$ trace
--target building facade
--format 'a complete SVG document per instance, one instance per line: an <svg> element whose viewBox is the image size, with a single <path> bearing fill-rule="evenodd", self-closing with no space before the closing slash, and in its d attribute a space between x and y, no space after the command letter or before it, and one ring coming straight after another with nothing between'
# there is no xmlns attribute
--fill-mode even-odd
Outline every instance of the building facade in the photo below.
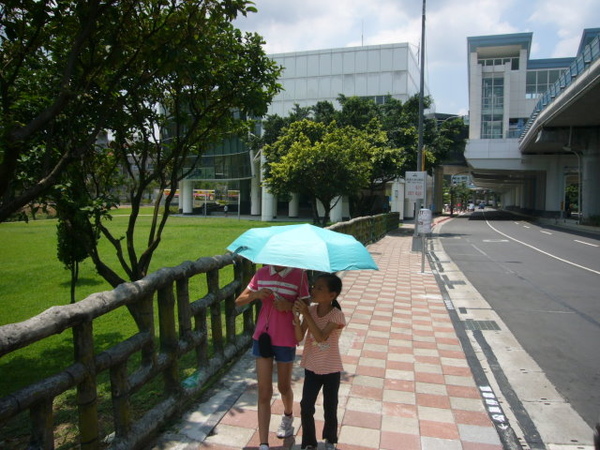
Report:
<svg viewBox="0 0 600 450"><path fill-rule="evenodd" d="M523 138L532 122L536 121L542 98L554 99L570 86L571 78L567 81L565 76L572 73L573 67L596 37L600 29L584 30L577 55L571 58L530 59L533 33L471 37L467 38L468 52L469 117L470 126L469 137L465 154L475 184L479 187L491 189L500 194L502 207L539 215L556 216L562 215L565 210L565 191L567 185L579 183L577 175L581 173L580 156L569 147L568 132L554 133L556 142L552 146L536 147L524 143ZM564 114L563 131L577 129L581 122ZM548 130L549 123L538 123L540 137L542 128Z"/></svg>
<svg viewBox="0 0 600 450"><path fill-rule="evenodd" d="M286 117L296 105L303 107L315 105L318 101L328 101L338 108L337 98L341 94L348 97L354 96L371 98L382 103L387 95L404 102L419 92L420 73L416 52L406 43L354 47L274 54L269 56L284 68L279 81L283 88L270 105L268 113ZM235 145L231 143L227 146L221 146L206 153L198 170L181 183L180 189L183 200L181 209L185 213L192 213L193 202L189 199L195 184L208 181L230 184L231 189L240 189L240 206L242 213L262 216L262 220L272 220L278 213L278 201L261 184L261 155L252 155L241 142ZM347 215L348 203L341 200L332 212L332 221L340 220ZM298 197L294 196L288 207L287 216L298 217ZM403 199L403 192L399 192L400 185L393 189L394 195ZM218 159L220 170L210 169ZM240 165L240 157L245 162ZM206 174L215 174L212 178Z"/></svg>

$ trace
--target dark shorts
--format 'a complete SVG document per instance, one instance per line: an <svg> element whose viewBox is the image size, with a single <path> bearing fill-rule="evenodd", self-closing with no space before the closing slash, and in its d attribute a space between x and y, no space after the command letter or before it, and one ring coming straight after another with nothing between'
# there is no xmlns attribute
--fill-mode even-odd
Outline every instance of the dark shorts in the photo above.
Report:
<svg viewBox="0 0 600 450"><path fill-rule="evenodd" d="M275 361L284 363L291 362L295 360L296 351L296 347L277 346L273 346L274 357ZM256 357L260 357L258 341L255 339L253 339L252 354Z"/></svg>

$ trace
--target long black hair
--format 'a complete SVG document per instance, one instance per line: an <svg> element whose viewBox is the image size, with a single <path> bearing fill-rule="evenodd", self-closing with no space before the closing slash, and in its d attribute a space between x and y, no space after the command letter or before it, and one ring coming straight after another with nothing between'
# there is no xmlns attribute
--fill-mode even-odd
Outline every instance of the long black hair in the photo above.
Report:
<svg viewBox="0 0 600 450"><path fill-rule="evenodd" d="M341 311L341 307L337 299L342 290L342 281L337 275L329 273L322 273L317 276L317 279L323 279L325 282L329 291L336 293L336 299L332 300L332 305Z"/></svg>

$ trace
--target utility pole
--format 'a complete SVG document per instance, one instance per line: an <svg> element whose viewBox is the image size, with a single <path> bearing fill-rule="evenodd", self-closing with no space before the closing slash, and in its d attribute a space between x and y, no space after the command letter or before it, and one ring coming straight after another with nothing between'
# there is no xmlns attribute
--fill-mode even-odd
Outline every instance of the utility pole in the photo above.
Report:
<svg viewBox="0 0 600 450"><path fill-rule="evenodd" d="M426 7L426 0L423 0L422 17L422 30L421 37L420 60L420 85L419 106L418 129L417 166L416 171L423 171L424 166L423 161L424 156L423 151L424 105L424 79L425 57L425 39Z"/></svg>
<svg viewBox="0 0 600 450"><path fill-rule="evenodd" d="M423 153L424 101L424 79L425 57L425 33L426 11L426 0L423 0L422 13L422 26L420 52L420 83L418 129L417 162L416 172L423 172ZM422 202L426 202L427 182L425 177L424 198L416 201L415 208L415 223L413 243L413 250L417 247L416 240L419 233L418 216L420 210L423 206Z"/></svg>

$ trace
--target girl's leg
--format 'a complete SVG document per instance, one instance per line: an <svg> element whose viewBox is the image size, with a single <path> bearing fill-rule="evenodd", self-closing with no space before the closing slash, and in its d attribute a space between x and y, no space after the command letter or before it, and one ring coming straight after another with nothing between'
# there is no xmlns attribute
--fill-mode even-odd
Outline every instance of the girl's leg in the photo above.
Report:
<svg viewBox="0 0 600 450"><path fill-rule="evenodd" d="M291 385L293 368L293 362L277 362L277 367L278 389L281 395L285 414L289 415L293 413L293 403L294 399L292 387Z"/></svg>
<svg viewBox="0 0 600 450"><path fill-rule="evenodd" d="M258 386L258 415L259 437L261 443L268 443L270 418L271 418L271 401L273 393L272 375L273 371L273 358L268 358L258 357L256 360L256 367Z"/></svg>
<svg viewBox="0 0 600 450"><path fill-rule="evenodd" d="M329 442L334 444L337 443L337 436L338 422L337 418L338 396L340 384L341 374L340 372L324 375L323 392L324 422L323 435L322 437Z"/></svg>
<svg viewBox="0 0 600 450"><path fill-rule="evenodd" d="M301 447L304 448L309 445L317 447L318 443L317 442L314 417L316 400L321 387L320 377L313 372L305 369L305 377L303 387L303 392L301 404L302 440Z"/></svg>

